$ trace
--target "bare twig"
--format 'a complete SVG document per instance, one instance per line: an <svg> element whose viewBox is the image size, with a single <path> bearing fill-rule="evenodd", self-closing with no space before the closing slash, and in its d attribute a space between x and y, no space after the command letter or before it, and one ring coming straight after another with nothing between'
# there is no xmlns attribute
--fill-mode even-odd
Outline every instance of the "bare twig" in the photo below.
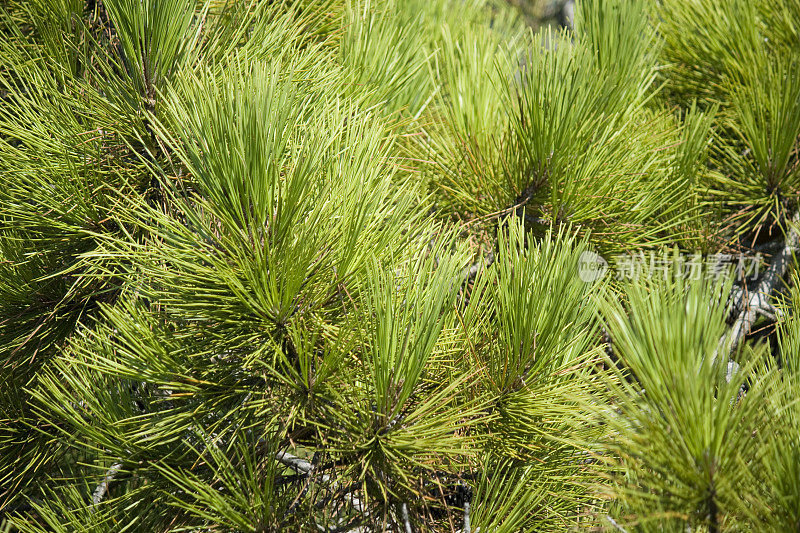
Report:
<svg viewBox="0 0 800 533"><path fill-rule="evenodd" d="M464 515L462 533L471 533L470 514L470 504L468 501L464 503Z"/></svg>

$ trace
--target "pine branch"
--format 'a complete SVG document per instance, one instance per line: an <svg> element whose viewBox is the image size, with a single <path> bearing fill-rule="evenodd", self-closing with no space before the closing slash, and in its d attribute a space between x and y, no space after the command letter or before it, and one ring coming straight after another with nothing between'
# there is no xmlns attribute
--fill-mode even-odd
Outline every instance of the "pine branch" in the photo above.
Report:
<svg viewBox="0 0 800 533"><path fill-rule="evenodd" d="M408 508L406 503L403 503L401 509L402 518L404 523L405 533L412 533L412 529L410 523Z"/></svg>
<svg viewBox="0 0 800 533"><path fill-rule="evenodd" d="M313 469L313 465L308 461L295 456L286 452L278 452L276 455L276 460L302 474L306 475L310 474ZM325 482L330 477L326 475L322 477Z"/></svg>
<svg viewBox="0 0 800 533"><path fill-rule="evenodd" d="M494 263L495 257L494 253L490 252L486 257L466 268L464 273L465 281L468 282L474 280L480 270L489 267Z"/></svg>
<svg viewBox="0 0 800 533"><path fill-rule="evenodd" d="M120 463L114 463L108 470L105 475L104 479L97 487L93 493L92 498L92 505L95 506L99 505L108 491L110 483L112 482L123 465Z"/></svg>
<svg viewBox="0 0 800 533"><path fill-rule="evenodd" d="M771 295L757 292L751 292L745 287L737 287L732 290L730 300L732 302L731 307L734 311L740 313L750 306L755 308L756 312L769 318L774 319L783 314L782 310L778 309L769 302Z"/></svg>
<svg viewBox="0 0 800 533"><path fill-rule="evenodd" d="M606 518L610 525L616 530L622 533L628 533L627 530L617 523L611 516L607 515Z"/></svg>
<svg viewBox="0 0 800 533"><path fill-rule="evenodd" d="M784 247L773 260L758 286L750 295L730 331L720 339L718 351L727 345L729 359L737 349L744 338L751 330L756 321L760 311L769 309L768 301L779 282L783 277L793 259L794 252L800 244L800 235L795 227L800 223L800 210L792 219ZM729 379L733 369L729 368Z"/></svg>
<svg viewBox="0 0 800 533"><path fill-rule="evenodd" d="M291 468L300 474L310 476L314 470L314 465L310 462L288 453L282 451L275 454L276 460L285 465ZM368 517L370 513L363 505L360 499L355 497L348 491L343 494L345 500L355 509L359 511L364 518ZM330 483L330 488L335 490L338 489L337 483L331 483L331 476L326 474L320 477L320 481L324 484ZM326 529L318 524L318 530L327 531Z"/></svg>

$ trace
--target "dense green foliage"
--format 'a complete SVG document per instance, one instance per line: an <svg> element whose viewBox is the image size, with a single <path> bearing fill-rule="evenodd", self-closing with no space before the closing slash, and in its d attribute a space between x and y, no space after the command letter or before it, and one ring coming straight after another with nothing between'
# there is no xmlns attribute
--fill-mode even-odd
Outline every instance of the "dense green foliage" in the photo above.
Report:
<svg viewBox="0 0 800 533"><path fill-rule="evenodd" d="M800 320L800 283L793 254L800 236L800 0L582 0L572 28L531 30L525 23L540 3L466 0L7 0L0 13L0 531L44 532L197 531L560 531L580 529L631 531L797 531L800 526ZM586 276L599 254L611 262L606 276ZM636 257L640 275L611 275ZM755 275L742 272L727 254L758 266Z"/></svg>

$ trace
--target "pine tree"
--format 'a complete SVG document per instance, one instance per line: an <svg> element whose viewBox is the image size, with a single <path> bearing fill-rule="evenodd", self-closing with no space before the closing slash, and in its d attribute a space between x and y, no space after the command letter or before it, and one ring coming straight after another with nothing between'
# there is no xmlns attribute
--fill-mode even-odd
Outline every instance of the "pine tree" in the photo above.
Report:
<svg viewBox="0 0 800 533"><path fill-rule="evenodd" d="M527 28L542 2L475 0L8 0L0 12L0 531L399 531L504 532L590 529L616 531L786 531L800 528L800 418L795 386L800 380L800 283L794 253L800 242L800 3L796 0L584 0L577 3L573 28Z"/></svg>

